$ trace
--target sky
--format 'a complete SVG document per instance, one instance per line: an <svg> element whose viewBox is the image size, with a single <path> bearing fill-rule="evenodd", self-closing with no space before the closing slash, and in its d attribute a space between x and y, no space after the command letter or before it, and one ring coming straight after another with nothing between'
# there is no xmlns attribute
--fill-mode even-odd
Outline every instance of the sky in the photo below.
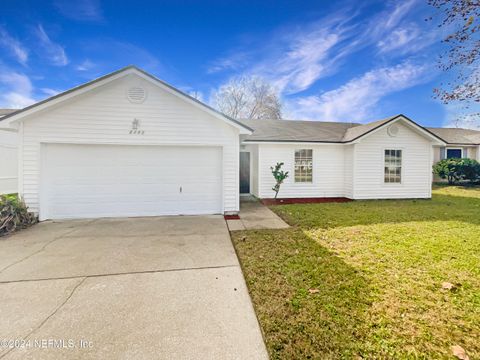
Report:
<svg viewBox="0 0 480 360"><path fill-rule="evenodd" d="M128 65L133 64L178 88L199 98L206 103L211 103L212 93L233 77L247 75L262 77L279 91L283 105L283 118L326 121L367 122L402 113L424 126L448 126L454 124L459 109L433 99L433 89L447 76L437 68L436 57L443 49L440 41L445 35L434 21L425 21L436 12L423 0L377 1L373 0L307 1L179 1L44 0L40 1L2 0L0 15L0 107L20 108Z"/></svg>

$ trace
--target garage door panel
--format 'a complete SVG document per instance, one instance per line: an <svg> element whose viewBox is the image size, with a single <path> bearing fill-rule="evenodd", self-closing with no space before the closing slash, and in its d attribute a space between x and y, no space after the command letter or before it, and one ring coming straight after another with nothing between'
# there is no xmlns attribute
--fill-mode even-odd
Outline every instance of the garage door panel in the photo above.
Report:
<svg viewBox="0 0 480 360"><path fill-rule="evenodd" d="M45 144L43 148L41 217L46 218L70 218L93 217L170 215L185 214L206 214L221 213L223 208L222 193L222 149L218 147L188 147L87 145Z"/></svg>

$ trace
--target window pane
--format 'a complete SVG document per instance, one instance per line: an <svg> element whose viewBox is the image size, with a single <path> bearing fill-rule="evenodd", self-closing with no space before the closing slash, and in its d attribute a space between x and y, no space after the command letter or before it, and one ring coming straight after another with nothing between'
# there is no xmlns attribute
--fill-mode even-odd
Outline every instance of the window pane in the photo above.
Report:
<svg viewBox="0 0 480 360"><path fill-rule="evenodd" d="M460 149L447 149L447 159L454 158L461 158L462 156L462 150Z"/></svg>
<svg viewBox="0 0 480 360"><path fill-rule="evenodd" d="M402 150L396 150L391 149L385 150L384 179L384 183L401 183L402 154Z"/></svg>
<svg viewBox="0 0 480 360"><path fill-rule="evenodd" d="M312 182L312 174L313 168L312 159L313 149L300 149L295 151L295 177L294 175L295 182Z"/></svg>

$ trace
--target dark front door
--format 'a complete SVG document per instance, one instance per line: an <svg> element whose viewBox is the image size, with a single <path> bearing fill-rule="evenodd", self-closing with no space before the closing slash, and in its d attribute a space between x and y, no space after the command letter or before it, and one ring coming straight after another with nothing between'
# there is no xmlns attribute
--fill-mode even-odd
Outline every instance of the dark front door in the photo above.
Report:
<svg viewBox="0 0 480 360"><path fill-rule="evenodd" d="M248 152L240 152L240 193L243 194L249 194L250 192L250 153Z"/></svg>

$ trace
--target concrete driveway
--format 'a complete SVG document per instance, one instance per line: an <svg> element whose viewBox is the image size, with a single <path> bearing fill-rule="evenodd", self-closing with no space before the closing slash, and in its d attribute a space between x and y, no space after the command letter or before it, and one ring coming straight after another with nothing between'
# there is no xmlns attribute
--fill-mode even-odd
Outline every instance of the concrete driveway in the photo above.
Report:
<svg viewBox="0 0 480 360"><path fill-rule="evenodd" d="M225 222L221 216L202 216L198 217L171 217L81 220L42 223L0 241L0 358L55 359L63 358L122 359L265 359L267 354L236 255L232 246Z"/></svg>

